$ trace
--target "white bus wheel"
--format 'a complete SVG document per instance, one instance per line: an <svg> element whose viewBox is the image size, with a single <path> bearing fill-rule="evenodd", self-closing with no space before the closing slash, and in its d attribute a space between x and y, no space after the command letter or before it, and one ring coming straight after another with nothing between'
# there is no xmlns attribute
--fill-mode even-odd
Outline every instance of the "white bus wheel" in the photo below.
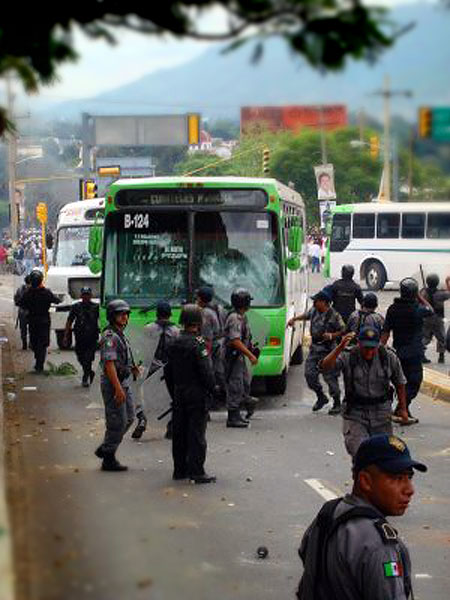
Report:
<svg viewBox="0 0 450 600"><path fill-rule="evenodd" d="M365 277L367 288L372 291L382 290L387 280L386 272L385 269L381 263L377 261L371 261L367 266L365 270Z"/></svg>

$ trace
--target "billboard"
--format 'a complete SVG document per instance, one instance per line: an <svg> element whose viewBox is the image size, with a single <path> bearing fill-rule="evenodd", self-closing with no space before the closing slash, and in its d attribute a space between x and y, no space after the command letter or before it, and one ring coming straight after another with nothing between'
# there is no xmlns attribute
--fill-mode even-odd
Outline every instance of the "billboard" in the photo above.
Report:
<svg viewBox="0 0 450 600"><path fill-rule="evenodd" d="M331 164L325 164L323 165L319 165L314 167L317 189L317 196L319 200L336 200L336 194L334 180L334 166Z"/></svg>
<svg viewBox="0 0 450 600"><path fill-rule="evenodd" d="M241 131L244 132L259 126L272 131L287 130L297 132L304 128L309 128L331 130L348 125L347 107L344 105L318 105L314 106L302 105L288 105L284 106L247 106L241 107Z"/></svg>

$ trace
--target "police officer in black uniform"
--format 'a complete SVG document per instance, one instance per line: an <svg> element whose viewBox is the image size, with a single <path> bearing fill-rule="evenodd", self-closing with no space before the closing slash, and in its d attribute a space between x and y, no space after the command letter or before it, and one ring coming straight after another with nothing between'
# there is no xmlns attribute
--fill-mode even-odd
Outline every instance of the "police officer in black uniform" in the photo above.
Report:
<svg viewBox="0 0 450 600"><path fill-rule="evenodd" d="M208 395L214 391L215 382L212 364L204 339L199 335L202 327L202 313L199 307L190 303L182 308L180 320L183 330L168 348L168 361L164 375L169 379L174 391L172 422L172 452L174 464L173 479L180 480L188 478L199 484L215 482L215 477L206 473L204 469L207 448L206 435L208 412Z"/></svg>
<svg viewBox="0 0 450 600"><path fill-rule="evenodd" d="M356 455L353 470L353 493L324 504L317 517L305 533L299 551L305 569L297 593L298 600L406 600L413 597L412 592L411 563L408 549L398 536L396 529L386 520L386 516L401 516L406 512L414 492L412 483L413 469L424 472L428 469L424 464L413 460L404 441L394 435L380 434L365 440L360 446Z"/></svg>
<svg viewBox="0 0 450 600"><path fill-rule="evenodd" d="M426 281L426 287L421 292L421 296L427 300L434 310L434 314L428 317L424 320L423 339L423 343L425 350L434 336L437 342L437 351L439 355L438 363L442 364L445 362L446 340L444 317L444 303L450 299L450 277L446 277L446 290L439 290L440 277L437 274L433 273L427 276ZM424 356L423 363L427 364L432 361Z"/></svg>
<svg viewBox="0 0 450 600"><path fill-rule="evenodd" d="M14 297L14 302L18 309L18 321L20 330L22 345L22 350L27 350L28 346L28 311L25 309L20 307L20 302L23 296L28 289L30 289L30 279L29 275L25 275L24 282L16 291Z"/></svg>
<svg viewBox="0 0 450 600"><path fill-rule="evenodd" d="M92 369L92 364L95 358L95 353L97 346L99 334L99 328L98 324L99 316L99 309L98 304L92 302L92 291L90 287L82 287L81 292L81 301L74 303L72 306L66 323L65 336L67 346L72 325L74 325L75 343L75 351L79 362L82 367L83 371L82 383L83 387L88 387L93 380L95 373Z"/></svg>
<svg viewBox="0 0 450 600"><path fill-rule="evenodd" d="M35 358L35 364L34 368L37 374L43 372L47 349L50 344L50 320L49 309L52 304L58 304L62 301L43 285L44 275L39 269L33 269L30 274L30 289L27 290L19 301L19 306L28 311L28 315L30 338L30 344L33 350Z"/></svg>
<svg viewBox="0 0 450 600"><path fill-rule="evenodd" d="M411 402L418 394L423 378L423 327L424 319L433 314L433 310L429 303L420 295L417 281L412 278L405 278L400 283L400 297L394 299L394 303L388 307L381 341L386 344L392 330L393 334L393 345L400 360L403 372L407 381L406 390L409 424L418 423L418 419L412 416L410 409ZM398 421L400 416L396 413L394 420Z"/></svg>
<svg viewBox="0 0 450 600"><path fill-rule="evenodd" d="M354 266L346 264L341 268L341 279L334 282L331 286L327 287L332 299L333 307L342 317L346 324L350 315L355 311L356 305L356 299L362 306L363 298L363 294L360 286L353 281L354 271Z"/></svg>

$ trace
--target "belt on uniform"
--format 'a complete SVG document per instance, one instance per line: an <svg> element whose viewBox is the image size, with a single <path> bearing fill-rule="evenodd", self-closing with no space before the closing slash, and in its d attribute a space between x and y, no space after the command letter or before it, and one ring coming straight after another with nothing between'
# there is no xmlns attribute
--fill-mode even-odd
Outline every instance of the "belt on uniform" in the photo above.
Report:
<svg viewBox="0 0 450 600"><path fill-rule="evenodd" d="M386 395L378 397L365 397L356 395L347 400L348 404L352 406L369 406L381 404L385 403L389 401L389 399Z"/></svg>

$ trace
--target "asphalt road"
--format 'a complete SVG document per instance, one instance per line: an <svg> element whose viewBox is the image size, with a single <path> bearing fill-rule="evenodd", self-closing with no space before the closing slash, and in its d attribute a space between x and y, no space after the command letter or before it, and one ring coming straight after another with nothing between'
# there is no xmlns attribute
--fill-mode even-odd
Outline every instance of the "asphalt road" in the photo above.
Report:
<svg viewBox="0 0 450 600"><path fill-rule="evenodd" d="M351 487L350 462L343 445L340 418L311 412L314 397L304 384L302 366L291 369L286 396L280 398L261 396L261 407L248 430L226 430L224 412L213 413L208 429L208 470L218 475L216 485L197 486L171 481L172 466L169 443L163 437L165 427L155 421L155 409L149 406L152 422L140 443L127 438L120 447L120 457L131 469L121 474L102 473L93 451L103 435L103 416L98 392L80 387L80 377L45 377L28 374L32 364L31 352L14 352L15 370L4 375L15 378L16 399L6 402L10 499L16 543L19 600L49 600L93 598L97 600L174 600L181 597L188 600L242 600L292 598L301 572L297 551L303 533L325 499L315 490L327 495L346 493ZM409 546L413 563L416 600L444 600L450 596L450 575L448 569L450 550L449 437L450 405L420 395L415 410L420 419L420 425L398 430L417 458L429 464L429 473L416 476L416 496L406 516L392 520ZM76 365L74 353L53 350L48 358L57 364L67 360ZM0 318L6 320L12 309L4 289L0 287ZM262 544L269 549L268 559L258 559L255 551Z"/></svg>

